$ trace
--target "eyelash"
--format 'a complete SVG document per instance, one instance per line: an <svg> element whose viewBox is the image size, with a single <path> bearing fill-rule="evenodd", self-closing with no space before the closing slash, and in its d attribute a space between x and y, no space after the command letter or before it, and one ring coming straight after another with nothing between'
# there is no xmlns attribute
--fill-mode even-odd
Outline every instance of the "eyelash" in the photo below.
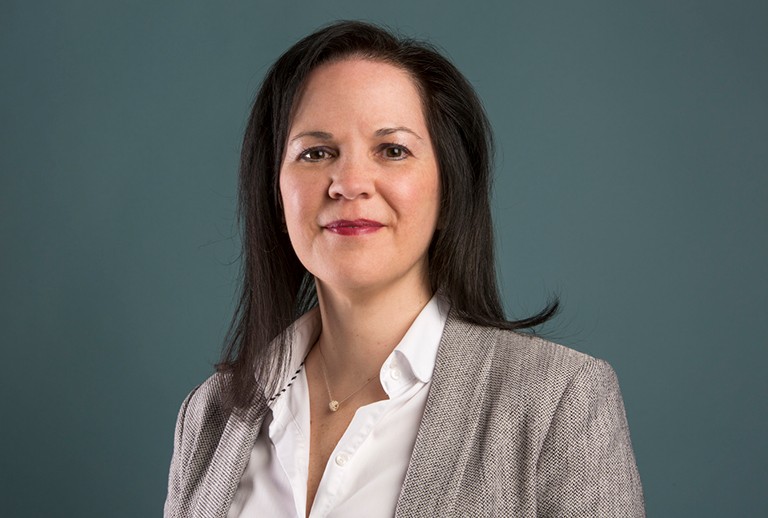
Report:
<svg viewBox="0 0 768 518"><path fill-rule="evenodd" d="M310 153L317 152L322 152L328 154L332 158L335 154L333 150L323 146L317 146L315 147L311 147L304 150L298 155L298 161L319 162L327 158L317 158L313 159L308 156ZM378 152L381 153L391 149L396 149L402 152L402 156L397 158L391 157L390 158L384 157L389 160L396 161L402 160L412 155L407 146L401 144L391 143L380 144L378 148Z"/></svg>
<svg viewBox="0 0 768 518"><path fill-rule="evenodd" d="M298 156L298 160L303 161L314 162L318 162L324 160L321 158L316 158L314 159L309 157L310 154L314 152L322 152L330 155L334 154L325 147L312 147L302 151Z"/></svg>

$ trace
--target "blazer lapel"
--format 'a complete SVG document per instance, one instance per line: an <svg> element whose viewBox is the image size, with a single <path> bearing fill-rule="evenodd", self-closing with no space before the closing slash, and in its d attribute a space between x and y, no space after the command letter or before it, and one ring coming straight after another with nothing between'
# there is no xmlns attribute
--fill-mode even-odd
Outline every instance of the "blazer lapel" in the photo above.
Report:
<svg viewBox="0 0 768 518"><path fill-rule="evenodd" d="M259 407L255 405L242 412L234 412L228 420L211 462L201 485L194 516L198 518L222 518L226 515L250 455L255 440L263 422L264 413L259 411Z"/></svg>
<svg viewBox="0 0 768 518"><path fill-rule="evenodd" d="M397 517L423 516L426 509L431 514L438 513L438 509L451 509L458 493L465 467L472 453L471 449L479 420L481 404L488 380L488 374L498 333L498 329L476 326L460 320L451 312L447 320L439 348L427 402L395 513Z"/></svg>

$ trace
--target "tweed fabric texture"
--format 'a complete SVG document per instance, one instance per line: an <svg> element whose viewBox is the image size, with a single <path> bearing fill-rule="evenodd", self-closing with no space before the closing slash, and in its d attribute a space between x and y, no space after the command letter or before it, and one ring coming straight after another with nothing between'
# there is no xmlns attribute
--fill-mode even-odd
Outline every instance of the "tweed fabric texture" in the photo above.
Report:
<svg viewBox="0 0 768 518"><path fill-rule="evenodd" d="M645 517L642 489L633 454L621 395L615 373L606 362L537 338L497 329L476 326L458 319L450 313L444 329L426 407L396 510L396 517ZM227 378L216 373L188 396L178 414L165 517L224 518L261 425L261 409L252 408L235 415L222 411L222 394Z"/></svg>

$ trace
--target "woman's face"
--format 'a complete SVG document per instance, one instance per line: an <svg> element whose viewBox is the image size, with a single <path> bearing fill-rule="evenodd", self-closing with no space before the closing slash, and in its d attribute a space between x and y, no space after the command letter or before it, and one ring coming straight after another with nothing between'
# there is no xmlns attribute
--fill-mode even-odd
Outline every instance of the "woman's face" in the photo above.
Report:
<svg viewBox="0 0 768 518"><path fill-rule="evenodd" d="M287 228L293 248L303 264L318 280L321 285L336 290L375 290L398 286L408 289L429 290L427 252L438 219L440 192L438 168L416 85L406 72L390 64L353 58L319 67L311 73L296 107L280 172L280 187Z"/></svg>

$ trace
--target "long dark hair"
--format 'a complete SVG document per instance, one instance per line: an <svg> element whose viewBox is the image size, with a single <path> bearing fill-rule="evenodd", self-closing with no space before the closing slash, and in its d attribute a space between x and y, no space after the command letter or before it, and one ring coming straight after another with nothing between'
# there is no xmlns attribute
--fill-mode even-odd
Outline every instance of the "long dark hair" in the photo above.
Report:
<svg viewBox="0 0 768 518"><path fill-rule="evenodd" d="M388 63L407 71L417 84L439 168L441 191L439 223L429 249L430 286L450 301L453 315L476 324L513 330L533 327L547 321L559 308L556 299L533 317L510 321L505 318L496 282L490 192L493 147L490 125L477 95L465 77L430 44L398 37L375 25L356 21L341 21L325 27L297 42L274 63L259 89L246 128L241 157L238 214L242 229L242 286L238 304L217 370L229 373L228 402L236 408L252 404L253 398L271 395L290 358L290 336L283 332L296 318L317 304L314 280L299 261L281 224L282 216L279 193L279 171L295 103L310 72L320 65L354 56Z"/></svg>

